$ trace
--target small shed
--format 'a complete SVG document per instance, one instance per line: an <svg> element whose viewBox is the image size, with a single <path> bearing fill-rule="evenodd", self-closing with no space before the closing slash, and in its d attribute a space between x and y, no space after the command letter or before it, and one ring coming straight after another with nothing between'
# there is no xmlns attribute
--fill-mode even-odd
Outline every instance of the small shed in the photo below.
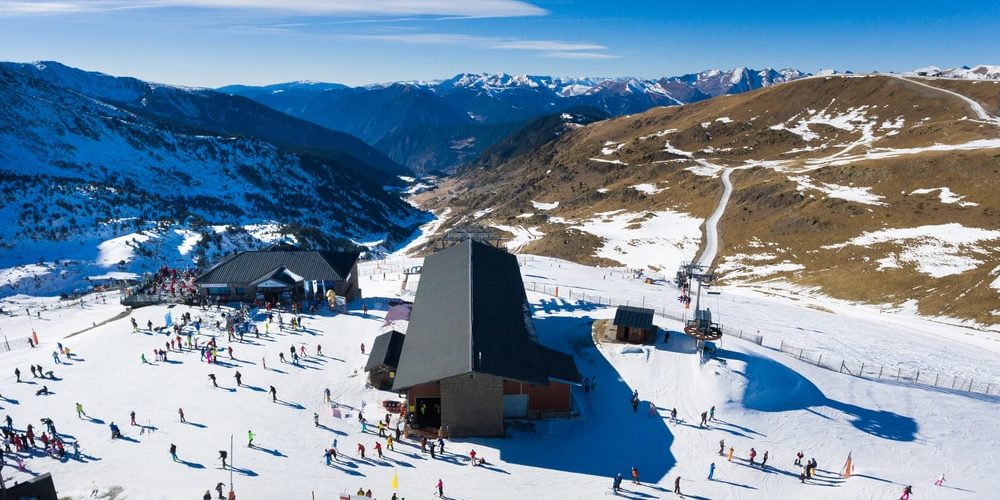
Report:
<svg viewBox="0 0 1000 500"><path fill-rule="evenodd" d="M368 375L368 381L374 387L381 390L389 390L392 386L397 368L405 337L403 333L393 330L376 337L373 344L365 370Z"/></svg>
<svg viewBox="0 0 1000 500"><path fill-rule="evenodd" d="M615 336L614 340L621 342L638 343L644 343L654 338L656 328L653 324L653 320L654 310L650 309L631 306L619 306L616 311L615 317L612 323L613 327L611 330Z"/></svg>

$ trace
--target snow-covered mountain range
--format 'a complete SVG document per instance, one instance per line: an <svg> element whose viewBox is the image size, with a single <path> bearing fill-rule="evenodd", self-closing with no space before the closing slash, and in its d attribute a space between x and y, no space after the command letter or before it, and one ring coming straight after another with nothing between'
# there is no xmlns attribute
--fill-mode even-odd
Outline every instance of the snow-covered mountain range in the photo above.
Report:
<svg viewBox="0 0 1000 500"><path fill-rule="evenodd" d="M909 75L918 76L962 79L983 80L1000 80L1000 65L978 65L974 66L964 66L947 69L942 69L935 66L930 66L914 70L908 73Z"/></svg>
<svg viewBox="0 0 1000 500"><path fill-rule="evenodd" d="M230 86L218 90L248 97L285 113L360 137L397 161L417 171L449 170L473 159L480 153L534 119L576 107L587 106L611 116L639 113L653 107L696 102L719 95L739 93L808 76L795 69L762 69L735 68L727 71L717 70L659 79L531 76L500 73L461 73L445 80L398 82L356 87L310 82L293 82L262 87Z"/></svg>

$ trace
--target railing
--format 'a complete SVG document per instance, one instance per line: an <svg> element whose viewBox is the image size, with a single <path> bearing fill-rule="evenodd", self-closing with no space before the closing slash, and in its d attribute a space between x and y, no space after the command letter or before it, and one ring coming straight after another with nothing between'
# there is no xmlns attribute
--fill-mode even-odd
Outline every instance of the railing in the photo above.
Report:
<svg viewBox="0 0 1000 500"><path fill-rule="evenodd" d="M980 394L988 396L1000 396L1000 383L990 380L977 380L970 377L961 377L957 375L943 375L931 371L918 369L914 370L860 361L854 361L799 347L781 341L777 344L768 345L762 335L745 333L741 330L725 330L725 337L733 337L774 350L819 367L856 377L937 388L945 390ZM587 291L559 285L533 282L526 282L525 286L527 290L573 301L612 307L621 305L646 307L653 310L656 315L669 319L684 321L686 317L664 306L656 307L644 297L640 299L607 297ZM547 306L542 304L543 309Z"/></svg>

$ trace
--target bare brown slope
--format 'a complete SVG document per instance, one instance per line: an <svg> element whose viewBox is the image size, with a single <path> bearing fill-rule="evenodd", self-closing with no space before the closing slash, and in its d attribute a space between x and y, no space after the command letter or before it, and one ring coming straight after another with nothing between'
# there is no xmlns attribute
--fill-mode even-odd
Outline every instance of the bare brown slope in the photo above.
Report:
<svg viewBox="0 0 1000 500"><path fill-rule="evenodd" d="M720 272L732 282L782 278L808 286L818 286L834 296L880 303L901 303L915 298L924 313L956 315L996 324L997 291L989 287L1000 252L997 240L954 250L980 263L974 269L935 279L917 270L912 263L879 270L879 261L898 254L913 241L886 243L874 248L847 246L832 248L862 234L878 230L955 223L969 228L1000 229L1000 198L993 192L999 179L1000 148L937 152L919 150L936 144L955 145L1000 138L999 127L977 122L966 103L958 97L891 76L811 78L734 96L721 97L691 105L663 108L578 128L528 154L519 155L494 168L469 170L447 189L434 193L427 207L452 207L449 224L474 221L487 224L538 226L545 235L522 250L601 264L608 263L592 257L601 240L566 229L575 221L615 209L636 212L675 209L704 219L715 207L722 185L709 167L758 166L733 173L735 192L721 224ZM939 192L911 194L914 190L948 187L963 203L943 203ZM978 86L975 99L985 101L1000 95L1000 86ZM542 212L533 208L530 200L561 202L556 209ZM630 187L644 182L667 190L646 195ZM770 264L784 264L765 273L753 273ZM849 199L837 198L836 191L847 191Z"/></svg>

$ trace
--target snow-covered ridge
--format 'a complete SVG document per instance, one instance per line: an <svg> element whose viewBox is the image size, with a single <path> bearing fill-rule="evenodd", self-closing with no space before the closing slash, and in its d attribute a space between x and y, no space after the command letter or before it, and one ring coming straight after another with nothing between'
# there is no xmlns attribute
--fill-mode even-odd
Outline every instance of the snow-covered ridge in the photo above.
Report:
<svg viewBox="0 0 1000 500"><path fill-rule="evenodd" d="M975 80L1000 80L1000 65L989 65L981 64L974 66L963 66L954 68L944 69L934 66L919 68L907 73L910 76L918 76L944 78L966 79Z"/></svg>

